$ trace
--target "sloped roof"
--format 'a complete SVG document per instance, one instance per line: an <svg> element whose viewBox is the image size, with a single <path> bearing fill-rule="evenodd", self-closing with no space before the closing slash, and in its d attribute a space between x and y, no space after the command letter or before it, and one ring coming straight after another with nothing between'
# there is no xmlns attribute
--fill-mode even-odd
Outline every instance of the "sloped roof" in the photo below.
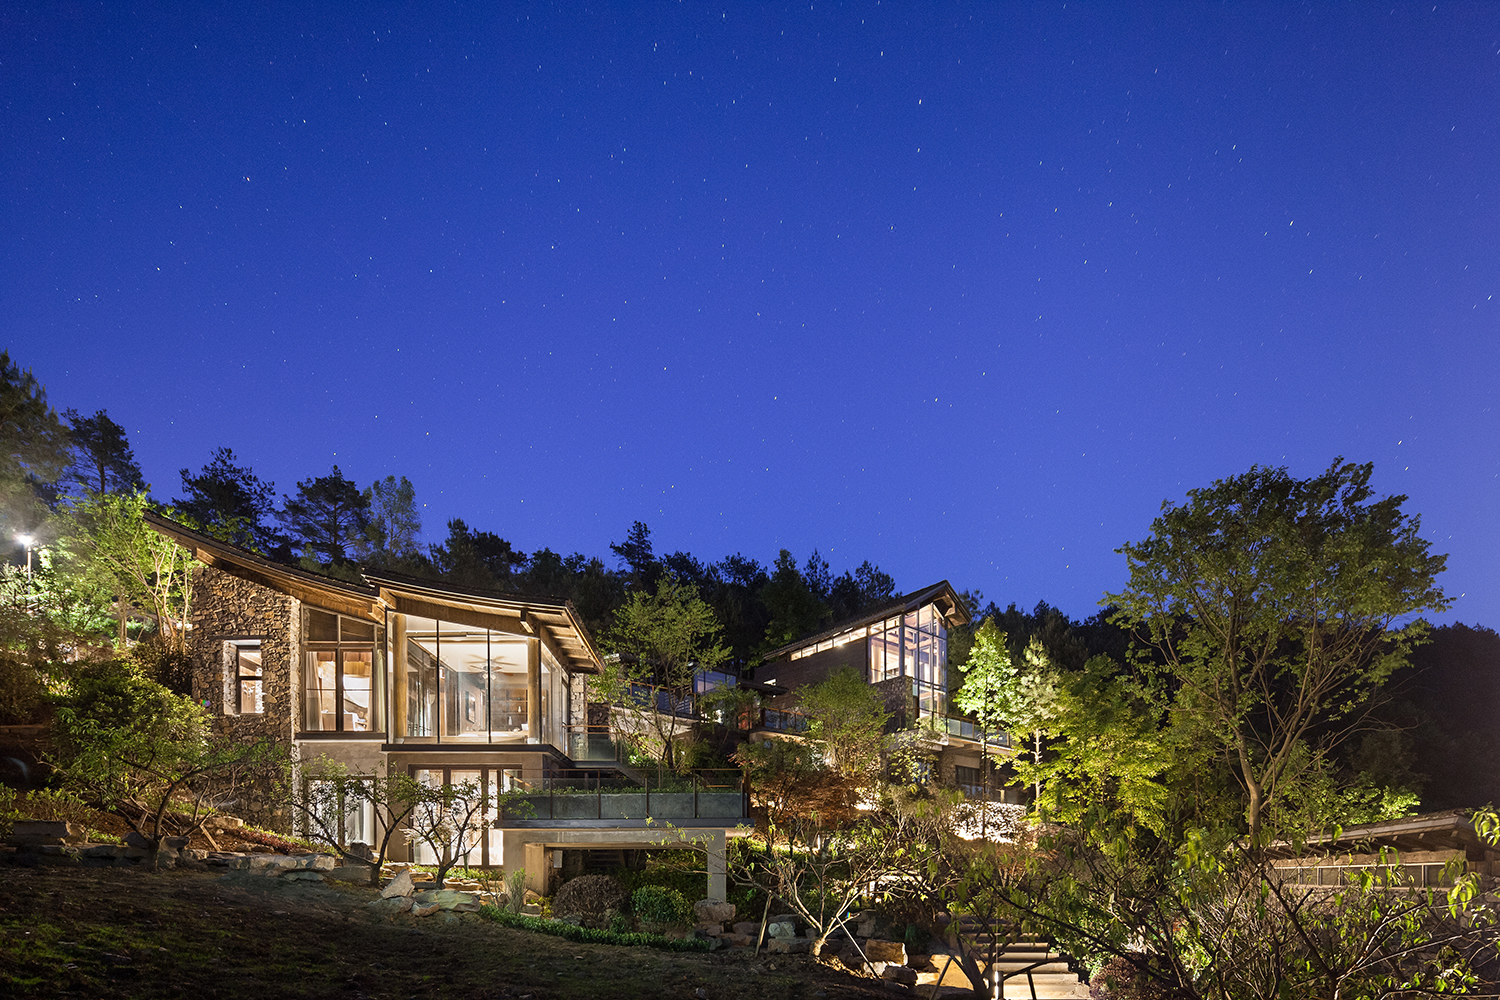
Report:
<svg viewBox="0 0 1500 1000"><path fill-rule="evenodd" d="M1282 841L1269 846L1269 853L1276 858L1293 858L1315 853L1341 853L1366 848L1390 847L1399 851L1464 850L1472 857L1500 858L1500 848L1486 842L1475 829L1469 809L1455 809L1421 815L1343 827L1336 836L1330 834L1310 837L1303 849Z"/></svg>
<svg viewBox="0 0 1500 1000"><path fill-rule="evenodd" d="M857 616L847 619L828 628L766 653L763 661L769 662L783 655L834 637L850 630L871 624L896 615L914 611L927 603L936 603L950 625L966 624L971 621L971 614L958 593L948 581L944 580L925 588L905 595Z"/></svg>
<svg viewBox="0 0 1500 1000"><path fill-rule="evenodd" d="M548 637L570 671L596 673L602 668L602 659L580 616L570 601L458 587L384 570L360 569L361 583L338 580L286 565L212 537L167 518L147 512L144 519L154 529L186 546L200 562L323 608L374 621L382 620L386 610L522 634Z"/></svg>

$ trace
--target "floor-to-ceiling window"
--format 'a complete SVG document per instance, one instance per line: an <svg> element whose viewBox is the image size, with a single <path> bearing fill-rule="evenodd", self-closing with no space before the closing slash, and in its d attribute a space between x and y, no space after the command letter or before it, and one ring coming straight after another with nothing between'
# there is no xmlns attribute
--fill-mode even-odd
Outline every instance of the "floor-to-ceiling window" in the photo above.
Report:
<svg viewBox="0 0 1500 1000"><path fill-rule="evenodd" d="M549 743L562 747L570 690L564 670L546 646L535 639L442 620L407 615L404 619L404 658L397 656L404 672L397 680L397 696L406 703L400 738L438 742L515 743ZM529 644L539 645L539 686L534 693L528 677ZM539 732L532 733L532 697L538 698Z"/></svg>
<svg viewBox="0 0 1500 1000"><path fill-rule="evenodd" d="M917 698L920 716L945 715L946 690L947 636L943 619L934 605L928 604L904 615L890 618L870 626L869 644L869 681L876 683L898 677L910 678L912 685L912 694Z"/></svg>

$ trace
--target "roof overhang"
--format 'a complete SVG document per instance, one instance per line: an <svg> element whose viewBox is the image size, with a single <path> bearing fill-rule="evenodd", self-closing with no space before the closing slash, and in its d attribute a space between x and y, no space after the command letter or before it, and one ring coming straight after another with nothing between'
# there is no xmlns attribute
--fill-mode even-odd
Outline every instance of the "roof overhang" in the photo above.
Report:
<svg viewBox="0 0 1500 1000"><path fill-rule="evenodd" d="M913 592L863 614L846 620L824 630L768 652L761 661L767 663L802 648L899 614L912 612L929 603L934 603L949 628L967 624L973 619L961 596L948 581L944 580L921 590Z"/></svg>
<svg viewBox="0 0 1500 1000"><path fill-rule="evenodd" d="M573 604L564 600L458 588L389 571L360 570L365 585L338 580L279 563L148 511L144 518L154 530L181 543L202 563L322 608L378 622L387 611L445 620L545 640L570 672L598 673L603 660Z"/></svg>
<svg viewBox="0 0 1500 1000"><path fill-rule="evenodd" d="M1463 850L1471 860L1500 859L1500 848L1489 844L1478 834L1467 810L1452 810L1444 812L1352 826L1339 830L1336 836L1326 834L1309 838L1301 850L1286 841L1271 844L1267 852L1278 858L1302 857L1314 853L1341 853L1385 847L1403 851Z"/></svg>

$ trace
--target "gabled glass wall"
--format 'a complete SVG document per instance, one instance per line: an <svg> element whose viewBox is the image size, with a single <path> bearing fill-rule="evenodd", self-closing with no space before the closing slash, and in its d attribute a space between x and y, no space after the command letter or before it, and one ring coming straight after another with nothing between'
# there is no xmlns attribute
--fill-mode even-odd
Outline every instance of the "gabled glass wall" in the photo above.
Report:
<svg viewBox="0 0 1500 1000"><path fill-rule="evenodd" d="M920 716L944 715L946 711L947 637L943 618L934 604L927 604L908 614L893 617L869 626L869 679L873 684L896 677L911 678L913 695L917 698Z"/></svg>

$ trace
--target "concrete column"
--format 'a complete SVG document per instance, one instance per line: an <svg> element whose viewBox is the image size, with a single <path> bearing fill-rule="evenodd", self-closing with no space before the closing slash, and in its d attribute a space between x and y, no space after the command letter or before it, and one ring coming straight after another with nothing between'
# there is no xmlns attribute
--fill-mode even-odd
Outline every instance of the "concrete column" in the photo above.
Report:
<svg viewBox="0 0 1500 1000"><path fill-rule="evenodd" d="M526 879L526 888L544 896L548 894L548 885L550 878L550 869L547 863L547 848L545 844L537 843L526 843L524 847Z"/></svg>
<svg viewBox="0 0 1500 1000"><path fill-rule="evenodd" d="M540 640L536 637L527 638L527 678L528 694L527 707L528 729L527 743L542 743L541 688L541 667Z"/></svg>
<svg viewBox="0 0 1500 1000"><path fill-rule="evenodd" d="M726 834L723 829L706 831L705 849L707 864L708 879L707 898L723 902L727 899L727 859Z"/></svg>

